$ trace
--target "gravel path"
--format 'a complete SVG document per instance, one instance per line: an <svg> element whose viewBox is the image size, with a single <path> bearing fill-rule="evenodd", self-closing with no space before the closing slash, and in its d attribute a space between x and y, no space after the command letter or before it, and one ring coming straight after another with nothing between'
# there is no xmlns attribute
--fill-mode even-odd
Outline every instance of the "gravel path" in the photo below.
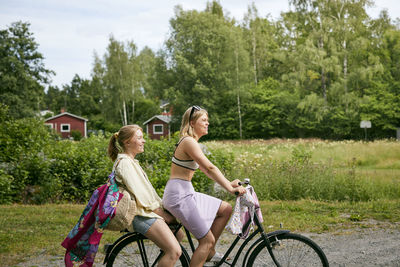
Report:
<svg viewBox="0 0 400 267"><path fill-rule="evenodd" d="M329 233L317 234L301 233L313 239L323 250L326 254L331 266L346 267L361 266L359 267L376 266L395 266L400 267L400 231L398 227L389 227L386 229L374 228L359 228L339 231L334 233ZM29 258L25 262L16 266L32 267L35 266L47 267L54 266L64 266L63 261L63 256L48 256L41 255ZM224 232L218 246L219 250L223 252L228 248L234 238L234 236ZM96 258L97 263L96 266L103 266L101 263L104 258L103 254L99 252Z"/></svg>
<svg viewBox="0 0 400 267"><path fill-rule="evenodd" d="M356 230L342 231L335 234L331 234L309 235L313 240L317 242L325 252L330 263L330 266L348 267L353 266L400 266L400 231L392 229L358 229Z"/></svg>

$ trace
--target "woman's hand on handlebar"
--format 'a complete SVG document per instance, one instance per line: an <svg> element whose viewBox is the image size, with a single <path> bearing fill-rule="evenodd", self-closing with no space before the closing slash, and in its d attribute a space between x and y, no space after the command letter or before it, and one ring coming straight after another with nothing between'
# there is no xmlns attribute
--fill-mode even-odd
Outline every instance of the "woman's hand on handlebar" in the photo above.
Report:
<svg viewBox="0 0 400 267"><path fill-rule="evenodd" d="M238 179L236 179L232 181L231 184L233 188L239 187L241 185L241 181Z"/></svg>
<svg viewBox="0 0 400 267"><path fill-rule="evenodd" d="M233 189L233 193L237 196L241 196L246 193L246 189L245 188L241 186L238 186Z"/></svg>

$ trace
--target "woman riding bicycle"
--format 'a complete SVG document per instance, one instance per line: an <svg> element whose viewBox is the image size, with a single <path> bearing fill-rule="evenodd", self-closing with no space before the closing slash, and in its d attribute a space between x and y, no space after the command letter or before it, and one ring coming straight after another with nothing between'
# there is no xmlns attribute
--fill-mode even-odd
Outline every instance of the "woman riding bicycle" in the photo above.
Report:
<svg viewBox="0 0 400 267"><path fill-rule="evenodd" d="M180 139L176 146L172 161L170 178L165 188L163 199L163 206L173 215L195 236L199 243L191 259L190 266L203 266L206 261L217 260L220 256L215 250L216 243L229 219L232 212L232 208L230 204L214 197L194 191L191 181L195 171L198 168L208 176L219 184L229 192L233 194L238 193L240 196L246 192L245 188L239 185L239 180L231 181L227 180L219 169L209 161L202 151L198 143L199 139L208 133L208 128L209 124L207 111L197 106L191 106L183 115L180 133Z"/></svg>
<svg viewBox="0 0 400 267"><path fill-rule="evenodd" d="M108 156L115 162L119 162L115 170L116 180L119 185L125 187L126 190L135 197L137 206L137 213L133 220L131 227L133 230L142 234L155 243L164 253L157 266L173 266L179 258L181 254L181 248L177 240L167 224L176 220L170 214L163 210L161 200L148 179L147 176L135 158L136 155L143 152L145 143L142 128L137 125L127 125L122 128L110 138L108 149Z"/></svg>

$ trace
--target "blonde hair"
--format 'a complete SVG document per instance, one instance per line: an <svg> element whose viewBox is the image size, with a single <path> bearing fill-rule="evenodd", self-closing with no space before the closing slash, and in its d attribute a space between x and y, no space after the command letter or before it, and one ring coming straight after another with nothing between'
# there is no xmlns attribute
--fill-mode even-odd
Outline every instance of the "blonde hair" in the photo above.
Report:
<svg viewBox="0 0 400 267"><path fill-rule="evenodd" d="M204 109L196 110L195 109L189 121L190 114L192 110L193 107L191 107L187 109L182 118L182 121L180 131L180 138L188 136L195 138L197 138L197 136L194 131L193 127L190 124L190 122L194 122L194 123L204 114L208 116L208 112Z"/></svg>
<svg viewBox="0 0 400 267"><path fill-rule="evenodd" d="M134 124L132 125L128 125L121 127L119 131L113 134L110 139L108 147L108 156L112 159L110 160L115 161L118 155L118 153L121 153L125 151L125 150L124 146L126 141L130 139L135 135L138 130L141 130L143 133L143 129L138 125Z"/></svg>

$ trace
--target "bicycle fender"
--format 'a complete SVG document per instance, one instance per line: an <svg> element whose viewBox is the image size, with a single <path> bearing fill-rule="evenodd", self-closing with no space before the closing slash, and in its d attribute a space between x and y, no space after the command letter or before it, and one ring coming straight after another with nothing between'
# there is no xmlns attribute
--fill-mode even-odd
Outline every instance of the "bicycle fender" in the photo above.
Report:
<svg viewBox="0 0 400 267"><path fill-rule="evenodd" d="M288 230L278 230L273 232L267 233L267 236L268 238L272 236L277 236L291 232Z"/></svg>

